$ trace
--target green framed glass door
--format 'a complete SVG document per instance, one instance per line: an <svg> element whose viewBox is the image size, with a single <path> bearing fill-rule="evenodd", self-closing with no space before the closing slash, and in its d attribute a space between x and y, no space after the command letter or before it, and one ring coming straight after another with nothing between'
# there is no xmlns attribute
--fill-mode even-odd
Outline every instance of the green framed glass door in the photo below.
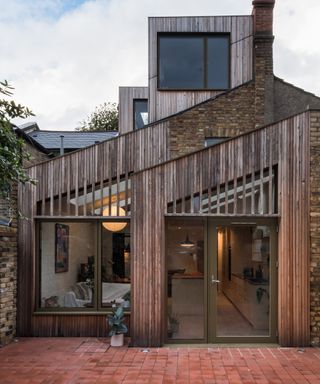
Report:
<svg viewBox="0 0 320 384"><path fill-rule="evenodd" d="M208 286L207 304L208 308L208 342L246 342L250 343L259 342L277 342L276 322L277 314L277 271L276 267L277 257L277 221L268 219L220 219L208 219L208 248L207 252L208 270L207 280Z"/></svg>

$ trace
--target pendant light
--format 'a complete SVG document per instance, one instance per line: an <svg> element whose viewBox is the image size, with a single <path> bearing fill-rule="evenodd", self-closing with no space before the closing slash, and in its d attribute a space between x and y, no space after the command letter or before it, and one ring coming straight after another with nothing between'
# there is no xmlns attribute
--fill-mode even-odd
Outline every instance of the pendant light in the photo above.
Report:
<svg viewBox="0 0 320 384"><path fill-rule="evenodd" d="M118 232L122 230L126 227L128 223L127 222L111 221L109 222L104 222L102 223L103 227L112 232ZM109 208L110 207L106 207L103 211L103 216L117 216L117 206L112 204L111 209L111 213L110 215ZM118 216L125 216L126 214L124 209L120 207L118 207Z"/></svg>
<svg viewBox="0 0 320 384"><path fill-rule="evenodd" d="M195 244L189 240L189 237L187 233L186 239L180 243L180 247L181 246L185 248L190 248L194 246Z"/></svg>

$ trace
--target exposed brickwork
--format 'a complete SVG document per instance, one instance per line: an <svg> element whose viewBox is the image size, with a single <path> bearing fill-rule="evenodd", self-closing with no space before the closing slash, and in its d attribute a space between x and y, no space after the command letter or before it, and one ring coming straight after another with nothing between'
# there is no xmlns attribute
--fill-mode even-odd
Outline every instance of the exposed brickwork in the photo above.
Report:
<svg viewBox="0 0 320 384"><path fill-rule="evenodd" d="M232 137L254 128L254 113L252 106L254 99L254 83L251 82L220 96L215 99L207 101L184 112L170 119L170 150L172 158L185 154L204 147L205 137L217 136L218 137Z"/></svg>
<svg viewBox="0 0 320 384"><path fill-rule="evenodd" d="M214 100L210 100L192 108L170 119L170 149L173 158L204 147L204 138L210 136L217 136L232 137L267 124L274 122L274 86L273 63L273 45L272 24L274 0L255 0L253 4L254 29L255 33L254 42L254 81L227 93Z"/></svg>
<svg viewBox="0 0 320 384"><path fill-rule="evenodd" d="M277 121L288 117L294 114L302 112L308 109L315 109L320 108L320 98L314 95L283 81L282 79L275 78L274 85L274 117L275 121Z"/></svg>
<svg viewBox="0 0 320 384"><path fill-rule="evenodd" d="M18 236L17 209L17 186L15 185L11 189L10 200L11 201L0 199L0 216L12 219L10 227L0 225L0 346L9 343L16 335L17 296L17 258ZM24 150L30 153L31 158L24 162L24 166L29 166L48 159L47 155L39 151L29 143L25 143Z"/></svg>
<svg viewBox="0 0 320 384"><path fill-rule="evenodd" d="M30 158L30 159L24 162L24 166L27 167L31 166L38 163L48 160L48 155L42 152L41 152L31 144L30 143L26 143L24 144L25 148L25 151L29 153L31 157Z"/></svg>
<svg viewBox="0 0 320 384"><path fill-rule="evenodd" d="M16 303L17 281L17 220L14 216L10 227L0 226L0 345L8 344L16 334ZM12 210L16 210L17 192L17 188L13 187L12 189L10 205ZM7 203L0 199L0 206Z"/></svg>
<svg viewBox="0 0 320 384"><path fill-rule="evenodd" d="M254 7L252 12L254 19L254 34L268 34L272 35L273 27L273 8L276 0L254 0L252 3Z"/></svg>
<svg viewBox="0 0 320 384"><path fill-rule="evenodd" d="M255 127L258 128L274 121L273 110L274 81L273 68L273 37L259 38L254 38L254 53L255 51L254 60L255 96L254 106L255 114Z"/></svg>
<svg viewBox="0 0 320 384"><path fill-rule="evenodd" d="M311 252L310 269L310 285L311 291L310 295L311 307L311 344L315 346L320 346L320 175L319 171L320 165L320 112L311 112L310 123L310 181L311 179L310 188L310 248Z"/></svg>

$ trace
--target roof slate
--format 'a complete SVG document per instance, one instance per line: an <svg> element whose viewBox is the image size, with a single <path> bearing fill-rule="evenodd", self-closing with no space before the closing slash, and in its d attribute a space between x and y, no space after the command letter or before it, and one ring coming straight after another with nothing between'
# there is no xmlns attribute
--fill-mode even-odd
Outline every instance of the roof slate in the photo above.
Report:
<svg viewBox="0 0 320 384"><path fill-rule="evenodd" d="M83 148L118 136L118 131L100 131L96 132L92 131L88 132L74 131L34 131L29 134L32 138L45 148L51 150L56 150L60 149L61 141L61 136L63 136L63 145L64 149L78 149Z"/></svg>

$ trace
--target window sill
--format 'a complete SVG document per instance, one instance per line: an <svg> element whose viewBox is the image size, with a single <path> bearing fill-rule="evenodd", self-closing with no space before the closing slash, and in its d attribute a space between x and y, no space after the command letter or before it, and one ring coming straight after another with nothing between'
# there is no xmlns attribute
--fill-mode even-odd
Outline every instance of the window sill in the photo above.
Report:
<svg viewBox="0 0 320 384"><path fill-rule="evenodd" d="M100 311L94 310L86 310L80 311L82 310L73 311L63 310L59 311L55 310L49 311L51 310L40 310L34 311L32 315L35 316L45 316L52 315L56 316L57 315L61 315L66 316L64 315L79 316L87 315L102 316L107 315L112 313L111 309L107 309L103 310L98 310ZM131 315L131 311L129 310L125 310L123 315Z"/></svg>

